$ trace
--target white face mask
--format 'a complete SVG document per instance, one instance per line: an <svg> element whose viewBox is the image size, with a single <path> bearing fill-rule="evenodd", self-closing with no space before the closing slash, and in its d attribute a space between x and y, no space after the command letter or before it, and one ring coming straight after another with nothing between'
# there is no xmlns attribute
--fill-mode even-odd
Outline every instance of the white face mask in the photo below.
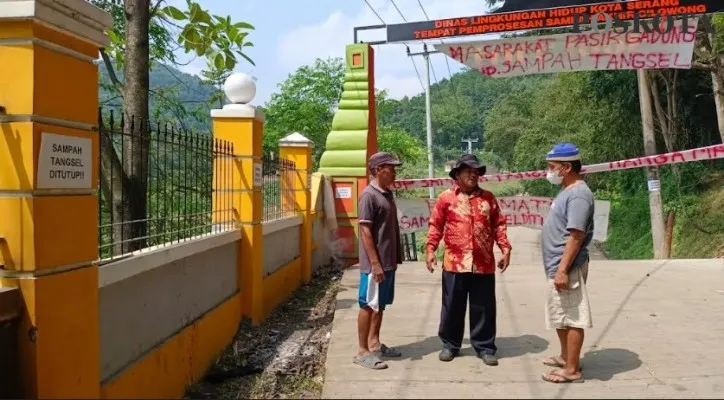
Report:
<svg viewBox="0 0 724 400"><path fill-rule="evenodd" d="M556 171L552 171L548 170L546 178L551 184L555 185L559 185L563 182L563 177L559 175Z"/></svg>

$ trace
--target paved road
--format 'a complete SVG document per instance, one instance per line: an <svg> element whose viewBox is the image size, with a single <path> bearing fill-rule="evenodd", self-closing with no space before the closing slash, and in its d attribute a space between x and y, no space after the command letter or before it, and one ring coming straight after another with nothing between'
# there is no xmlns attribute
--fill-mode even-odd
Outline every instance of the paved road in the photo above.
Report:
<svg viewBox="0 0 724 400"><path fill-rule="evenodd" d="M441 292L439 271L430 276L421 263L404 264L398 272L395 302L386 313L382 331L383 342L404 352L400 360L388 362L388 370L372 371L353 364L352 357L356 350L356 294L358 270L347 270L342 280L326 364L323 398L583 398L719 398L724 388L724 260L623 261L594 260L590 265L589 282L594 328L587 332L582 363L586 382L581 384L555 385L541 381L540 375L551 368L541 365L542 358L557 354L558 348L555 332L545 330L542 301L545 286L538 247L539 232L525 228L510 228L514 251L511 268L497 279L499 367L487 367L475 357L466 336L461 357L450 363L442 363L436 358L441 345L437 337Z"/></svg>

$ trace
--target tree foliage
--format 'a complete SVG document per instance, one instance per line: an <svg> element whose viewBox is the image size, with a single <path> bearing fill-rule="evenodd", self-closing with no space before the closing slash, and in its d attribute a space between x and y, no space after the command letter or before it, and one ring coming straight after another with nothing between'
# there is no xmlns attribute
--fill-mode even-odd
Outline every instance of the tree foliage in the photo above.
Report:
<svg viewBox="0 0 724 400"><path fill-rule="evenodd" d="M313 64L300 67L279 85L279 91L273 94L265 106L266 123L265 127L264 144L265 151L269 152L277 148L279 139L293 132L300 132L315 143L313 160L316 167L323 151L327 136L331 128L332 119L341 97L344 75L344 61L340 58L316 59Z"/></svg>
<svg viewBox="0 0 724 400"><path fill-rule="evenodd" d="M202 75L212 85L219 85L237 64L237 56L251 62L243 49L252 45L246 39L249 30L253 30L253 26L247 23L232 23L231 18L212 15L193 0L186 0L187 10L183 11L171 6L166 6L165 0L89 0L95 5L111 14L115 24L107 33L110 39L110 45L100 50L111 83L105 88L114 91L120 100L122 112L126 119L135 123L127 124L119 147L106 130L101 129L101 185L106 213L112 213L111 219L119 221L127 220L140 221L132 224L115 224L115 234L124 244L114 249L115 254L145 247L147 234L148 205L146 199L148 193L149 159L148 137L150 133L149 114L150 90L150 70L155 66L178 65L175 52L182 47L187 54L193 51L197 56L205 58L207 62ZM159 95L161 102L173 109L173 104L167 94ZM222 102L218 92L214 91L215 98L208 100ZM115 69L123 70L121 80ZM129 155L120 160L118 153ZM134 127L145 127L132 133Z"/></svg>
<svg viewBox="0 0 724 400"><path fill-rule="evenodd" d="M230 16L215 15L202 7L198 1L186 0L186 11L173 6L165 6L165 0L157 0L150 5L149 32L149 55L152 66L170 65L175 66L186 65L192 61L181 63L178 58L177 51L182 48L185 54L191 54L206 61L206 67L200 74L210 81L219 84L234 69L241 59L254 65L253 61L244 51L254 45L248 38L250 31L255 30L254 26L246 22L233 22ZM115 69L121 69L125 61L126 43L126 15L123 2L119 0L90 0L93 4L110 13L114 19L114 26L107 32L111 44L103 50L109 57Z"/></svg>

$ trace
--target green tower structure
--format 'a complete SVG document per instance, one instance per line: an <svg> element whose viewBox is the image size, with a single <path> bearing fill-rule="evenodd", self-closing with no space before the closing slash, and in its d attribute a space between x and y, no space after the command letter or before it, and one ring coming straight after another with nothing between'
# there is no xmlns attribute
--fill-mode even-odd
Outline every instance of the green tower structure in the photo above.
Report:
<svg viewBox="0 0 724 400"><path fill-rule="evenodd" d="M335 114L332 123L332 129L327 138L325 150L321 157L319 171L333 177L368 177L367 164L368 158L377 151L377 139L375 105L374 74L374 56L372 47L367 44L351 44L346 47L346 65L344 87L338 110Z"/></svg>
<svg viewBox="0 0 724 400"><path fill-rule="evenodd" d="M327 138L325 150L321 157L319 172L331 177L331 185L335 194L335 210L338 227L336 231L337 243L341 245L338 256L350 266L358 261L359 248L358 213L357 207L359 196L368 184L369 173L367 163L369 157L377 151L377 138L375 104L374 69L374 53L372 47L367 44L351 44L346 47L346 66L343 93L332 122L332 129Z"/></svg>

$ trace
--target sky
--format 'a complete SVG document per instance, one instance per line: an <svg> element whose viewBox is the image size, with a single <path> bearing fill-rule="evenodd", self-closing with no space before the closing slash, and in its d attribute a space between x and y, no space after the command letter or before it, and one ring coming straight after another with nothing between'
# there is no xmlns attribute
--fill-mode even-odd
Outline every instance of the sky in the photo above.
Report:
<svg viewBox="0 0 724 400"><path fill-rule="evenodd" d="M234 71L249 74L257 78L257 94L252 104L263 105L277 89L279 84L298 68L313 63L316 58L343 57L346 45L353 42L353 27L382 24L364 0L199 0L202 7L217 15L230 15L232 20L251 23L255 28L248 37L255 45L247 52L257 66L242 62ZM375 45L376 64L375 69L377 90L387 89L391 98L399 98L418 94L424 91L424 62L421 56L414 57L419 77L410 57L406 55L405 46L401 44ZM367 0L386 24L404 23L402 16L410 22L427 20L422 9L433 19L480 15L488 12L485 0L406 0ZM462 69L463 65L440 54L433 54L431 58L431 83L446 78ZM197 59L180 69L186 73L197 74L206 65L203 60ZM382 30L360 33L360 40L369 41L384 39L386 33ZM422 52L422 42L410 43L411 52ZM185 0L171 0L169 3L185 9ZM427 50L433 50L432 46L440 41L430 41ZM181 50L179 54L182 60L190 60ZM400 9L402 17L395 8L392 2Z"/></svg>

